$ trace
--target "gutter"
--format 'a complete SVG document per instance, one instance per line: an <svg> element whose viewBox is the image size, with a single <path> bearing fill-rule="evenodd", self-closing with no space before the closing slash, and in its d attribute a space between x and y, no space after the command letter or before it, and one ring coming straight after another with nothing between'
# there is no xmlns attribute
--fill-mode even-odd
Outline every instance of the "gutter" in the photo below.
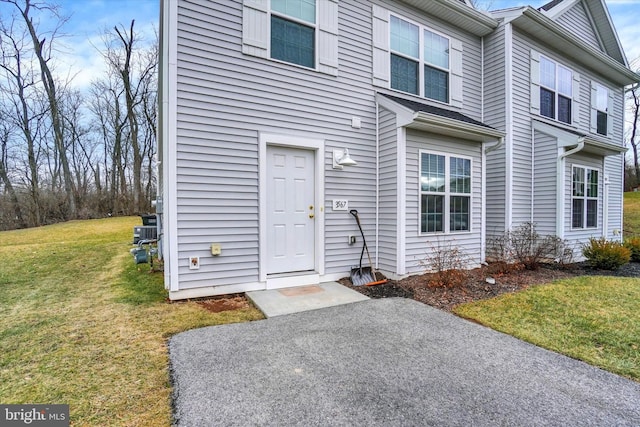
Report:
<svg viewBox="0 0 640 427"><path fill-rule="evenodd" d="M564 239L564 201L565 197L564 190L564 168L565 158L584 149L585 145L585 136L580 136L577 141L577 144L574 148L559 154L557 159L556 180L556 234L560 239Z"/></svg>

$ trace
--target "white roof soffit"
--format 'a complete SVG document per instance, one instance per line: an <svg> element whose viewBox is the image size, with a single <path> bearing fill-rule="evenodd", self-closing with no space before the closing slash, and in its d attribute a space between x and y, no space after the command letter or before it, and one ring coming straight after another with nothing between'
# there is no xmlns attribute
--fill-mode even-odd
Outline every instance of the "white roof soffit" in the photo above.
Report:
<svg viewBox="0 0 640 427"><path fill-rule="evenodd" d="M436 16L453 25L464 29L477 36L486 36L498 27L498 21L483 12L468 6L459 0L401 0L404 2L430 14Z"/></svg>
<svg viewBox="0 0 640 427"><path fill-rule="evenodd" d="M531 35L549 46L554 48L582 64L596 71L609 80L623 86L640 82L640 76L628 68L624 64L605 54L599 50L583 41L573 34L563 28L539 11L530 7L525 7L520 15L511 21L513 25Z"/></svg>

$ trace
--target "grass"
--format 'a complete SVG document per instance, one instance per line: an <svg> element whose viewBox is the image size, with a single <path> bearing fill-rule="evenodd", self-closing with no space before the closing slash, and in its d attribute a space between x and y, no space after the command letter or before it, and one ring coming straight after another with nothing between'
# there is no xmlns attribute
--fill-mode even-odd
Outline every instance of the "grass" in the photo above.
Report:
<svg viewBox="0 0 640 427"><path fill-rule="evenodd" d="M575 358L636 381L640 381L640 287L640 279L633 278L601 277L586 276L534 287L518 293L504 295L493 299L461 305L453 309L456 314L537 345ZM624 237L640 236L640 192L624 193Z"/></svg>
<svg viewBox="0 0 640 427"><path fill-rule="evenodd" d="M640 237L640 192L626 192L624 195L624 212L623 227L624 237Z"/></svg>
<svg viewBox="0 0 640 427"><path fill-rule="evenodd" d="M640 279L593 276L585 276L560 281L547 285L533 287L521 292L503 295L493 299L460 305L454 309L454 313L478 322L491 328L511 335L547 349L561 353L634 380L640 381L640 297Z"/></svg>
<svg viewBox="0 0 640 427"><path fill-rule="evenodd" d="M0 390L0 403L66 403L70 405L72 425L149 426L169 425L171 421L170 392L166 339L173 334L197 327L261 319L260 311L249 309L218 313L208 312L193 302L167 304L161 273L149 274L148 265L135 266L129 252L132 229L141 220L129 217L86 221L76 221L34 229L0 232Z"/></svg>

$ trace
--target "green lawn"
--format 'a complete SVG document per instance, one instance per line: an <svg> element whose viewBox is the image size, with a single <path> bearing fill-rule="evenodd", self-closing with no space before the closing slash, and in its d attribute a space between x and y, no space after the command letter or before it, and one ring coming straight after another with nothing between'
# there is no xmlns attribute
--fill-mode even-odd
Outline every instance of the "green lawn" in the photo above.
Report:
<svg viewBox="0 0 640 427"><path fill-rule="evenodd" d="M70 405L72 425L147 426L169 425L171 421L170 394L166 340L172 334L197 327L258 319L262 317L258 310L249 309L213 314L193 302L168 304L160 273L150 274L147 264L136 266L129 252L133 226L140 223L140 219L128 217L86 221L76 221L33 229L0 232L0 365L0 403L65 403Z"/></svg>
<svg viewBox="0 0 640 427"><path fill-rule="evenodd" d="M458 306L453 310L456 314L540 346L572 357L640 382L640 289L640 279L632 278L600 277L587 276L573 279L558 281L552 284L533 287L522 292L504 295L493 299ZM625 193L624 232L625 237L640 236L640 193Z"/></svg>
<svg viewBox="0 0 640 427"><path fill-rule="evenodd" d="M640 237L640 192L628 192L624 194L624 216L623 229L624 237Z"/></svg>
<svg viewBox="0 0 640 427"><path fill-rule="evenodd" d="M564 354L640 382L640 283L640 279L586 276L567 280L559 281L549 285L536 286L521 292L503 295L493 299L461 305L453 309L456 314L537 345Z"/></svg>

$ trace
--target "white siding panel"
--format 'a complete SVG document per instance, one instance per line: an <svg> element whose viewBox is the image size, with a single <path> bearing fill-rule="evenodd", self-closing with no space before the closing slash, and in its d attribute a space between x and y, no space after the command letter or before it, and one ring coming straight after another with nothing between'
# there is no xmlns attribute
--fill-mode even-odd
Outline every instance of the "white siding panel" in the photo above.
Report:
<svg viewBox="0 0 640 427"><path fill-rule="evenodd" d="M484 101L483 122L495 128L504 131L506 127L505 110L505 80L504 76L505 68L504 41L505 37L503 25L485 38L484 79ZM505 229L505 181L506 177L505 146L502 147L488 154L486 164L487 168L486 191L486 227L488 242L494 237L503 233Z"/></svg>
<svg viewBox="0 0 640 427"><path fill-rule="evenodd" d="M534 185L534 207L533 222L535 223L537 232L542 235L556 235L556 194L557 142L555 138L536 131L534 145L534 174L535 178Z"/></svg>
<svg viewBox="0 0 640 427"><path fill-rule="evenodd" d="M584 6L583 2L579 2L556 19L556 22L569 31L576 35L585 42L598 49L598 50L602 50L597 36L592 26L592 21L588 16Z"/></svg>
<svg viewBox="0 0 640 427"><path fill-rule="evenodd" d="M428 260L429 254L438 248L457 247L463 253L463 259L469 268L478 267L481 260L481 220L482 196L481 145L476 143L468 142L447 137L410 130L407 133L407 172L406 181L407 195L406 210L407 214L406 227L406 267L409 274L424 273L425 267L420 263ZM424 150L468 157L472 158L472 175L471 232L462 232L443 234L428 234L420 235L419 222L420 196L419 185L419 150Z"/></svg>
<svg viewBox="0 0 640 427"><path fill-rule="evenodd" d="M325 235L325 273L348 275L351 267L358 262L361 245L348 246L346 235L360 235L355 222L348 212L331 212L331 199L348 198L350 207L360 210L364 230L371 245L375 236L375 191L371 191L375 179L375 103L371 83L371 20L369 3L364 1L341 2L339 21L321 23L322 28L327 34L344 31L345 37L330 39L320 49L332 49L339 54L340 75L336 77L287 64L242 54L243 4L210 1L198 3L180 2L178 21L178 139L175 152L178 165L178 230L180 287L184 289L206 286L218 286L258 281L258 132L264 132L325 140L325 191L324 198ZM339 172L331 168L331 151L347 147L359 165ZM211 242L222 242L224 252L218 257L210 257ZM188 270L188 256L200 256L201 270ZM362 127L356 130L350 126L353 116L362 118ZM233 243L234 236L239 236L239 242Z"/></svg>
<svg viewBox="0 0 640 427"><path fill-rule="evenodd" d="M593 83L597 82L609 88L612 94L611 119L611 131L607 138L610 142L623 146L623 101L622 90L608 82L605 77L596 75L591 71L564 57L563 52L552 51L519 31L514 30L514 62L513 66L514 94L513 98L514 110L514 156L513 160L514 180L514 221L527 221L527 208L531 202L531 194L527 187L531 187L532 183L530 174L531 166L530 154L531 148L531 120L537 116L531 113L531 100L526 88L531 92L530 60L527 68L521 60L533 50L541 53L553 60L573 70L574 76L579 75L579 80L574 78L573 87L576 94L574 108L578 109L578 120L573 121L574 130L583 133L595 133L594 121L592 117ZM601 170L601 194L604 188L602 167L604 160L601 156L579 153L565 160L564 229L566 238L577 245L585 241L591 236L598 236L602 234L602 199L599 211L598 228L589 230L571 230L571 164L578 163ZM621 189L622 175L621 168L613 168L609 178L616 181L616 188L610 186L609 197L609 224L615 221L619 222L620 209L622 196ZM534 192L534 220L538 218L541 211L537 209L538 197L537 187L545 184L546 180L539 181L536 174L533 184ZM537 171L537 160L540 153L536 145L535 151ZM606 160L607 164L613 164L613 160Z"/></svg>
<svg viewBox="0 0 640 427"><path fill-rule="evenodd" d="M397 186L397 128L395 115L384 108L380 108L380 151L379 156L380 160L379 167L379 238L378 261L380 269L393 273L397 273L397 205L398 201Z"/></svg>

